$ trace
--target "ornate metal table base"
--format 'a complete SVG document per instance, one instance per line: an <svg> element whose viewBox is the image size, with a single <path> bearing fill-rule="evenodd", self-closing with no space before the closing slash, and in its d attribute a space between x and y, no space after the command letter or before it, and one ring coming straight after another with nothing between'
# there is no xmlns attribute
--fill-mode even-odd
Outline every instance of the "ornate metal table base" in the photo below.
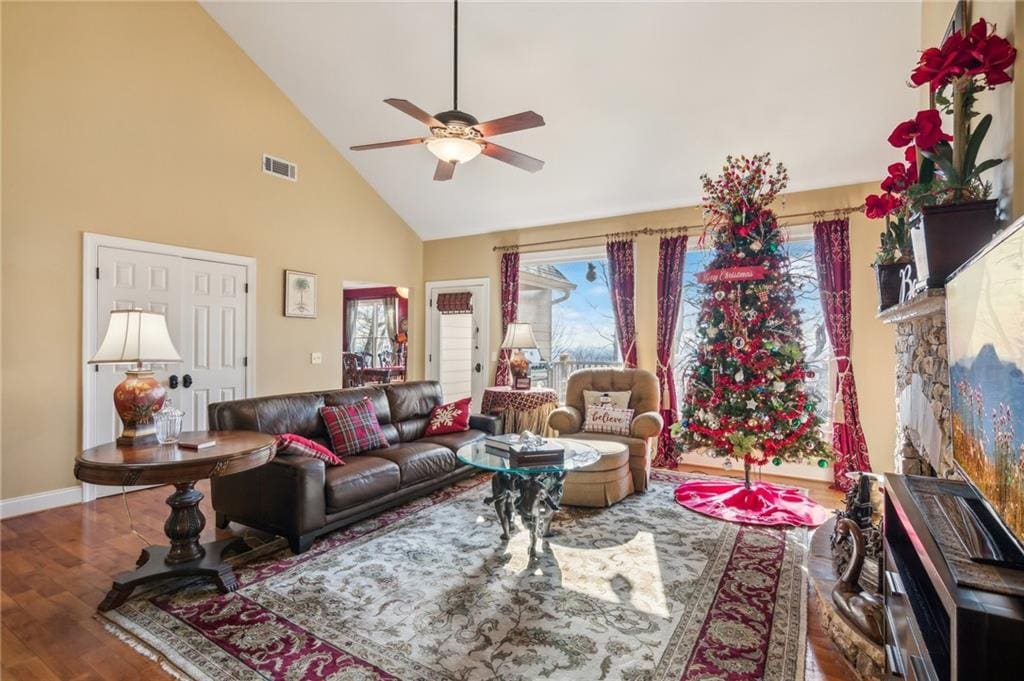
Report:
<svg viewBox="0 0 1024 681"><path fill-rule="evenodd" d="M236 590L239 586L231 567L223 560L223 554L233 548L247 549L243 538L237 537L205 544L199 544L199 538L205 525L205 518L198 506L204 495L194 488L195 482L175 484L176 491L166 500L172 510L165 524L165 532L170 540L170 546L150 546L143 550L136 564L137 569L120 573L115 578L111 589L98 607L101 612L116 608L126 602L136 587L146 583L173 577L202 576L212 578L219 590L224 593Z"/></svg>
<svg viewBox="0 0 1024 681"><path fill-rule="evenodd" d="M496 472L492 478L492 496L485 499L485 503L493 504L502 530L501 539L507 540L514 525L515 514L519 515L530 533L529 554L531 558L535 557L537 544L542 538L551 536L550 527L552 517L559 508L564 486L566 472L511 473Z"/></svg>

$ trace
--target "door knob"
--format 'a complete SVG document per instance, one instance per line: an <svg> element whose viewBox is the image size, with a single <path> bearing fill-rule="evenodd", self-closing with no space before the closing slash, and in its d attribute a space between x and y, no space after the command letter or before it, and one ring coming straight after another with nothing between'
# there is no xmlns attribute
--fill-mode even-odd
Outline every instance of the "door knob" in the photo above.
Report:
<svg viewBox="0 0 1024 681"><path fill-rule="evenodd" d="M169 387L172 389L177 389L179 382L178 376L172 374L169 378Z"/></svg>
<svg viewBox="0 0 1024 681"><path fill-rule="evenodd" d="M182 384L184 388L190 388L193 382L192 377L188 374L184 374L182 378Z"/></svg>
<svg viewBox="0 0 1024 681"><path fill-rule="evenodd" d="M482 368L482 366L480 362L476 363L474 368L475 372L480 373Z"/></svg>

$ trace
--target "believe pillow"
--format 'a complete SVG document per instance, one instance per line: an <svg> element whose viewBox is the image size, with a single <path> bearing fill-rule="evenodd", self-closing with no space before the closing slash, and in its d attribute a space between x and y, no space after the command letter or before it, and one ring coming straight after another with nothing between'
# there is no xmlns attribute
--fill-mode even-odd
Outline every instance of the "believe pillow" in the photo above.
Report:
<svg viewBox="0 0 1024 681"><path fill-rule="evenodd" d="M583 393L585 406L610 406L622 409L628 408L631 395L631 391L602 391L584 390Z"/></svg>
<svg viewBox="0 0 1024 681"><path fill-rule="evenodd" d="M465 398L454 402L436 406L431 411L426 429L425 436L439 435L457 432L463 432L469 430L469 422L471 398Z"/></svg>
<svg viewBox="0 0 1024 681"><path fill-rule="evenodd" d="M610 434L629 436L634 412L632 409L621 409L609 406L587 406L583 428L585 432Z"/></svg>
<svg viewBox="0 0 1024 681"><path fill-rule="evenodd" d="M371 450L387 447L389 443L378 422L373 405L368 398L347 405L320 407L320 414L326 425L334 452L339 456L352 455Z"/></svg>
<svg viewBox="0 0 1024 681"><path fill-rule="evenodd" d="M331 466L344 465L344 461L324 446L316 442L295 434L287 433L277 435L277 453L281 454L300 455L319 459Z"/></svg>

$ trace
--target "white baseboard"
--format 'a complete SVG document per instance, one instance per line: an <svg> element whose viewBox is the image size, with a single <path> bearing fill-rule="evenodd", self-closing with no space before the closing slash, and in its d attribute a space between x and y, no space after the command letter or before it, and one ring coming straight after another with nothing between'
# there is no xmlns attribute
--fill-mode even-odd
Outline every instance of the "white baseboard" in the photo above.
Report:
<svg viewBox="0 0 1024 681"><path fill-rule="evenodd" d="M81 502L86 503L101 498L122 493L122 486L97 485L88 483L82 483L82 495ZM154 487L160 485L137 485L125 488L124 491L129 493Z"/></svg>
<svg viewBox="0 0 1024 681"><path fill-rule="evenodd" d="M0 500L0 519L4 519L35 512L70 505L82 503L82 489L80 485Z"/></svg>
<svg viewBox="0 0 1024 681"><path fill-rule="evenodd" d="M778 466L767 465L759 469L755 467L752 471L752 478L757 475L759 471L764 474L810 480L822 481L831 483L833 479L833 471L831 465L825 468L807 464L799 464L783 462ZM722 469L723 459L695 453L683 453L678 460L683 463L717 469ZM742 462L734 461L734 469L742 472L743 466Z"/></svg>

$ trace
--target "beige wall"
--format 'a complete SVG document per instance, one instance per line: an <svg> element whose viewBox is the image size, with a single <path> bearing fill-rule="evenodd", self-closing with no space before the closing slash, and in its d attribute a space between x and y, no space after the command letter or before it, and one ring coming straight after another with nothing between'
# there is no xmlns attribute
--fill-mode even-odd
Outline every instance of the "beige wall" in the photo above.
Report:
<svg viewBox="0 0 1024 681"><path fill-rule="evenodd" d="M858 214L851 217L851 231L853 315L853 359L858 385L861 414L874 470L892 470L896 419L894 396L895 366L894 329L876 320L877 294L870 264L873 260L881 225ZM665 227L700 223L700 211L692 207L466 237L425 242L423 273L426 281L488 276L492 280L491 339L500 339L499 296L499 255L491 250L493 246L525 243L547 239L601 234L645 227ZM640 366L653 371L655 367L656 290L658 239L643 236L636 243L636 309L638 336L638 361ZM787 195L779 207L781 213L796 213L859 205L875 185L866 184ZM576 245L601 244L600 238Z"/></svg>
<svg viewBox="0 0 1024 681"><path fill-rule="evenodd" d="M80 442L81 304L82 233L87 231L251 256L258 259L256 387L261 394L333 387L340 385L341 293L343 280L375 281L412 288L412 376L420 375L422 354L422 242L197 4L90 4L4 3L2 7L3 165L18 171L3 175L2 240L2 387L3 499L73 485L72 463ZM319 319L285 319L282 315L282 272L286 267L319 273ZM259 166L262 151L298 162L298 184L262 174ZM323 352L323 365L309 365L311 351Z"/></svg>

